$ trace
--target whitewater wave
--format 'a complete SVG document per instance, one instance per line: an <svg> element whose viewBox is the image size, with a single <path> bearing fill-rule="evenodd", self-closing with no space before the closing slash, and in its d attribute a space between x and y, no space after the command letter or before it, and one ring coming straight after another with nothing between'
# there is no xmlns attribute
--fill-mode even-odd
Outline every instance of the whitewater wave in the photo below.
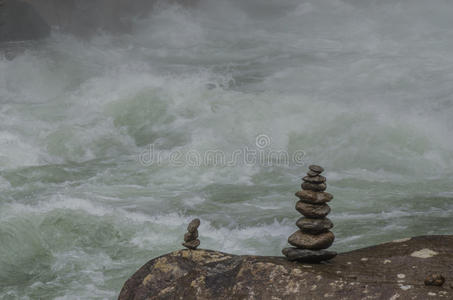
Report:
<svg viewBox="0 0 453 300"><path fill-rule="evenodd" d="M14 57L0 55L0 279L0 297L31 299L114 299L125 280L148 259L179 248L186 225L192 218L200 217L202 247L240 254L279 255L299 216L294 209L296 192L308 164L315 162L325 166L329 190L335 197L331 204L336 239L333 249L343 251L404 237L425 234L451 234L453 212L451 182L453 162L451 82L453 67L451 20L452 5L443 1L358 1L352 0L282 1L200 1L195 7L161 4L149 17L137 20L130 34L114 35L99 32L90 40L82 40L55 30L49 39L17 52ZM231 166L201 165L143 164L139 156L151 146L165 158L174 153L221 151L228 157L240 149L262 150L256 143L257 136L267 136L265 151L304 152L301 165L266 165L241 163Z"/></svg>

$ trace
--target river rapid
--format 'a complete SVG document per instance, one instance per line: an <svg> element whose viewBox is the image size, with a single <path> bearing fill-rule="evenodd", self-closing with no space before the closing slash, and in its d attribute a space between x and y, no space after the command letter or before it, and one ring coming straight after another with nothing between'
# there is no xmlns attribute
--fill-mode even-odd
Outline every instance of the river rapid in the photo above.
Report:
<svg viewBox="0 0 453 300"><path fill-rule="evenodd" d="M0 299L115 299L125 280L149 259L180 248L187 223L196 216L201 219L200 233L201 247L237 254L280 255L289 235L296 230L295 194L310 163L323 165L329 191L335 197L331 204L336 240L331 249L341 252L414 235L453 234L453 17L452 1L267 0L203 0L193 6L157 5L149 17L137 19L130 34L97 33L89 40L81 40L54 29L51 37L13 55L0 55ZM241 154L247 151L261 158L252 160Z"/></svg>

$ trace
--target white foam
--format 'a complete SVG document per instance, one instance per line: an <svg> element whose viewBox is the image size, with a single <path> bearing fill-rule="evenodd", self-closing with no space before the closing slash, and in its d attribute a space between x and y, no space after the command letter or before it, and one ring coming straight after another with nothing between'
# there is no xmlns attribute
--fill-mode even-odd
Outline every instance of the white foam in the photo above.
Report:
<svg viewBox="0 0 453 300"><path fill-rule="evenodd" d="M1 221L13 224L25 253L16 261L25 261L40 253L51 258L50 272L62 277L53 282L64 299L95 298L114 298L110 274L131 266L125 278L148 258L179 248L186 224L193 218L201 217L200 237L203 247L241 254L279 255L290 234L296 230L292 190L296 191L308 163L315 162L324 166L334 197L331 217L337 237L334 248L347 249L414 233L413 228L426 235L426 226L412 226L415 222L448 221L452 211L448 179L453 165L452 123L451 86L452 79L451 4L444 1L340 1L336 0L216 1L201 0L194 9L164 4L156 8L152 17L139 20L130 35L100 34L85 42L57 32L40 47L27 50L10 61L0 57L0 186L2 190ZM305 165L267 167L242 163L229 167L176 167L169 164L143 166L137 163L137 157L149 143L156 143L158 152L168 156L173 151L197 151L220 150L229 154L245 147L253 148L258 134L266 134L270 139L269 149L293 152L303 149ZM119 246L106 244L97 249L82 244L78 249L54 249L51 243L38 240L54 233L36 230L49 214L71 221L75 213L96 224L106 225L118 239ZM30 286L38 291L48 274L44 267ZM10 291L11 297L27 298L18 291ZM355 231L350 228L350 224L368 224ZM29 166L48 166L52 169L24 168ZM448 226L428 227L435 232ZM383 228L382 233L375 231L376 226ZM31 231L36 239L27 239Z"/></svg>
<svg viewBox="0 0 453 300"><path fill-rule="evenodd" d="M36 165L42 163L41 158L43 154L29 141L27 141L18 136L12 134L8 132L0 132L0 169L19 167L25 166ZM0 117L4 115L0 113Z"/></svg>

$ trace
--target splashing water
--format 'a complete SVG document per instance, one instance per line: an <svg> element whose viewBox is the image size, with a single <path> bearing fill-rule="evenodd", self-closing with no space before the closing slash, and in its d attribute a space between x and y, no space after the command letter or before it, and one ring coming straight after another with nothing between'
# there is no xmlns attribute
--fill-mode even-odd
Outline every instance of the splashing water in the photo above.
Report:
<svg viewBox="0 0 453 300"><path fill-rule="evenodd" d="M149 17L137 21L132 34L114 35L100 33L88 42L55 31L51 38L17 54L13 59L0 58L0 299L114 299L126 279L148 259L179 248L188 221L195 217L201 218L200 237L202 247L240 254L279 255L288 237L296 228L295 194L308 164L315 162L327 168L328 191L334 194L331 217L337 239L332 249L344 251L411 235L452 234L453 192L451 179L453 163L452 117L453 43L453 4L442 1L365 1L315 0L314 1L202 1L192 8L169 4L157 7ZM214 149L229 155L244 148L257 149L256 136L269 137L259 147L291 153L304 151L303 164L249 164L239 160L233 165L175 165L168 161L146 164L138 158L149 148L166 158L175 153L205 153Z"/></svg>

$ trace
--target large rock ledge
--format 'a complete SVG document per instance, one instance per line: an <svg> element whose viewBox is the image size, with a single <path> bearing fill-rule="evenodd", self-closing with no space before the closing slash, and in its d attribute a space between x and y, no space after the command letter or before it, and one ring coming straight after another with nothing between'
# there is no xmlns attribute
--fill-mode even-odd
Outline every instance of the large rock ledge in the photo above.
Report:
<svg viewBox="0 0 453 300"><path fill-rule="evenodd" d="M151 260L136 272L125 284L119 296L119 300L158 299L312 299L435 299L453 299L453 236L422 236L413 238L400 240L340 254L328 263L318 264L306 264L287 261L284 257L240 256L208 250L179 250ZM446 280L442 287L424 285L424 277L435 273L443 275Z"/></svg>

